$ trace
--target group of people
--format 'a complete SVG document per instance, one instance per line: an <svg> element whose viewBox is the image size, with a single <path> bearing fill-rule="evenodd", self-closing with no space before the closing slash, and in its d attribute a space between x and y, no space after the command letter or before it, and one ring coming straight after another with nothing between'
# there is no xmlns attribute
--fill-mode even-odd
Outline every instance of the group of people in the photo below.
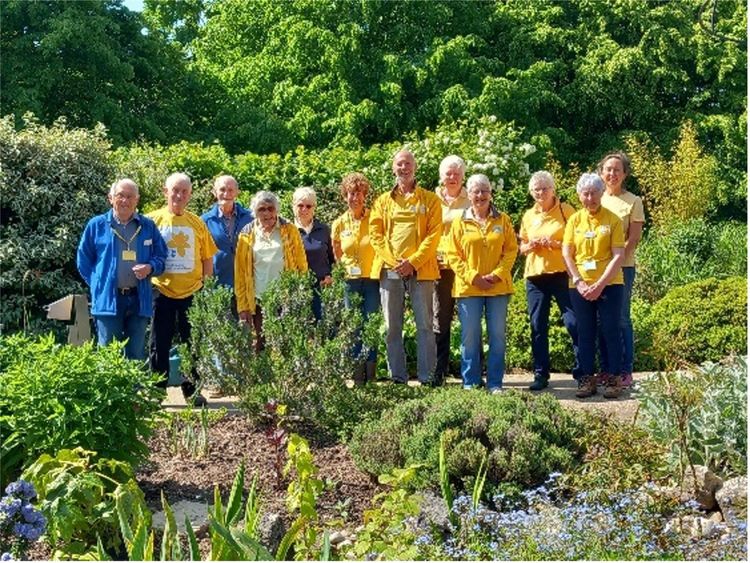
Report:
<svg viewBox="0 0 750 563"><path fill-rule="evenodd" d="M612 153L603 158L596 174L582 174L576 188L582 207L578 212L556 197L553 175L543 170L532 175L528 187L535 204L524 215L517 235L509 216L493 205L491 181L483 174L470 175L464 186L465 162L455 154L444 158L439 167L440 184L434 192L416 185L416 160L409 150L401 150L393 158L394 187L377 197L369 210L366 203L372 185L362 173L350 173L341 181L341 195L348 209L329 226L315 218L317 195L311 187L298 188L292 196L293 221L281 217L279 197L267 190L255 193L247 210L237 200L240 186L232 176L218 176L212 189L217 203L200 217L186 210L193 188L189 177L181 173L171 174L164 183L166 206L144 216L137 213L138 187L131 179L115 181L108 194L112 209L88 222L78 247L78 269L91 290L91 312L96 321L99 345L126 339L125 355L145 361L145 333L151 317L150 368L167 379L170 349L176 335L183 343L191 336L187 311L207 275L234 290L233 311L235 318L253 328L255 351L263 350L263 293L284 271L313 272L316 281L311 308L316 320L323 316L319 289L332 283L333 264L341 263L346 277L346 307L359 306L364 319L383 309L387 365L393 383L408 382L403 329L407 293L417 328L417 378L422 385L440 385L449 372L451 326L456 309L461 329L461 376L465 390L481 387L483 370L489 392L501 392L505 368L506 323L509 300L513 291L512 268L519 252L527 258L524 271L534 359L534 380L529 389L541 390L548 386L550 367L548 335L551 302L556 300L575 352L574 378L578 381L577 397L590 397L602 383L605 397L615 398L632 382L633 350L630 298L634 277L633 255L644 223L642 200L623 188L631 167L624 153ZM370 350L352 376L358 386L376 378L376 350ZM182 385L183 394L199 406L206 401L196 390L197 373ZM482 349L482 318L486 324L489 349L485 359ZM359 343L353 353L359 358L363 343ZM597 351L601 370L595 370Z"/></svg>

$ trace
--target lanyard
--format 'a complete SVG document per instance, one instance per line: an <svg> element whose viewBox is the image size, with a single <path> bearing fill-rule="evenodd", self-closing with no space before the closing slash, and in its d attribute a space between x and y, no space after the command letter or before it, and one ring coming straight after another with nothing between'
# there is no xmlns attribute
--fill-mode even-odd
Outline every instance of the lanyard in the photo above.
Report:
<svg viewBox="0 0 750 563"><path fill-rule="evenodd" d="M126 246L128 251L130 250L130 246L132 242L137 236L140 232L143 226L139 225L132 237L128 241L113 227L111 227L113 234L123 242Z"/></svg>

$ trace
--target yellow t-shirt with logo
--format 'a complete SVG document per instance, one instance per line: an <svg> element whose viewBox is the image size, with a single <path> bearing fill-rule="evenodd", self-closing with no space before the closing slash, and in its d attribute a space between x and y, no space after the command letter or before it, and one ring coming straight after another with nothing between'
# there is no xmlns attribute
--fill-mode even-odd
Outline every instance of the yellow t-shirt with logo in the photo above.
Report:
<svg viewBox="0 0 750 563"><path fill-rule="evenodd" d="M623 191L618 195L611 195L605 192L602 197L601 204L614 213L621 219L623 227L624 239L628 240L630 223L645 222L645 215L642 200L640 197L628 191ZM625 255L622 265L624 267L635 267L635 247L630 252Z"/></svg>
<svg viewBox="0 0 750 563"><path fill-rule="evenodd" d="M574 247L575 262L581 277L588 283L594 283L600 278L613 256L612 249L625 247L621 220L616 214L601 206L597 212L592 214L586 209L582 209L573 214L567 222L563 241L563 245L570 245ZM620 267L608 285L623 284L623 278L622 271ZM573 287L571 279L570 287Z"/></svg>
<svg viewBox="0 0 750 563"><path fill-rule="evenodd" d="M535 205L524 214L521 223L519 235L522 241L527 242L533 238L548 237L552 240L562 243L566 224L569 219L575 212L574 208L568 204L557 200L553 207L547 212L543 211L539 205ZM543 274L565 272L566 270L561 248L537 248L527 253L525 262L524 277L526 278Z"/></svg>
<svg viewBox="0 0 750 563"><path fill-rule="evenodd" d="M156 224L166 243L168 251L163 275L152 278L152 282L159 292L171 298L180 299L189 297L202 287L203 268L202 261L213 257L219 251L204 222L196 215L187 211L178 216L170 212L166 206L160 209L147 214Z"/></svg>
<svg viewBox="0 0 750 563"><path fill-rule="evenodd" d="M355 219L349 209L333 222L331 229L331 239L339 242L342 252L340 261L344 267L347 279L370 278L372 265L375 254L370 242L369 229L370 211L366 210L360 220Z"/></svg>
<svg viewBox="0 0 750 563"><path fill-rule="evenodd" d="M407 257L414 253L418 245L417 238L417 213L421 210L417 209L420 204L414 192L407 194L403 194L399 189L394 198L394 204L391 216L393 223L390 240L391 247L393 255L399 258Z"/></svg>

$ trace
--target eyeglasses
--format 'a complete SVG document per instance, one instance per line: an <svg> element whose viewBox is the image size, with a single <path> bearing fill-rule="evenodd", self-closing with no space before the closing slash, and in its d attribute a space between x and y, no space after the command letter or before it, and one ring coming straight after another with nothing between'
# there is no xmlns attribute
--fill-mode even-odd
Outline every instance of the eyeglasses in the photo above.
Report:
<svg viewBox="0 0 750 563"><path fill-rule="evenodd" d="M270 212L275 211L275 207L269 206L261 206L263 207L258 207L256 210L257 213L268 212Z"/></svg>
<svg viewBox="0 0 750 563"><path fill-rule="evenodd" d="M311 204L305 204L299 203L295 206L297 206L297 208L302 208L309 209L313 208L313 205Z"/></svg>
<svg viewBox="0 0 750 563"><path fill-rule="evenodd" d="M541 186L543 187L535 186L531 191L535 193L544 193L552 189L551 187L547 186Z"/></svg>

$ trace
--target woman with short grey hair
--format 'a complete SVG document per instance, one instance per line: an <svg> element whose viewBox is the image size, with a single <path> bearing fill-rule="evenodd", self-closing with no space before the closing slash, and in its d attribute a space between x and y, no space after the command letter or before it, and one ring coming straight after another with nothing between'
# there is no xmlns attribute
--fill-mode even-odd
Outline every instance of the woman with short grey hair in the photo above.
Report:
<svg viewBox="0 0 750 563"><path fill-rule="evenodd" d="M450 336L451 324L454 317L455 303L452 292L455 275L446 259L450 228L453 220L461 215L470 204L466 190L463 186L465 163L463 159L456 155L449 155L442 160L439 166L440 185L434 190L440 200L442 213L442 235L438 246L437 257L440 270L440 278L435 281L433 295L433 330L436 342L436 365L433 381L433 385L440 385L450 372Z"/></svg>
<svg viewBox="0 0 750 563"><path fill-rule="evenodd" d="M576 211L556 196L554 177L548 172L543 170L533 173L529 181L529 192L535 203L523 216L519 233L520 244L519 251L526 256L524 272L528 313L531 329L531 344L535 379L528 389L538 391L547 387L550 375L549 332L549 319L552 301L556 302L562 315L563 322L572 340L575 353L577 346L577 331L575 317L568 291L568 278L562 252L563 237L567 221ZM577 365L572 368L573 377L581 376Z"/></svg>
<svg viewBox="0 0 750 563"><path fill-rule="evenodd" d="M620 368L622 360L620 318L623 294L623 278L621 266L624 252L624 241L622 225L619 217L601 205L604 183L597 174L587 173L580 177L576 189L583 208L570 217L565 228L562 251L566 266L571 279L569 293L576 319L578 332L578 347L577 358L581 373L578 382L577 398L585 398L597 394L595 363L598 323L602 328L602 334L607 343L610 364L617 375L609 377L604 392L604 398L617 398L621 392Z"/></svg>

